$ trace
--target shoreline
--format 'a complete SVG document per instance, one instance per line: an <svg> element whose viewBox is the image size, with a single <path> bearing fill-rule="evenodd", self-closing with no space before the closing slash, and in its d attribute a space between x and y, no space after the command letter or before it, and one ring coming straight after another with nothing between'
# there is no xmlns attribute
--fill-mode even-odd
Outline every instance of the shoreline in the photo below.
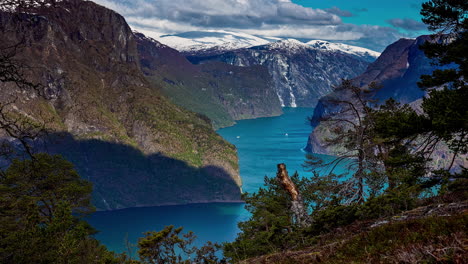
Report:
<svg viewBox="0 0 468 264"><path fill-rule="evenodd" d="M215 129L214 128L215 132L217 132L222 129L232 127L238 124L237 121L253 120L266 118L279 117L284 115L285 114L284 111L282 113L278 115L262 116L251 118L240 119L234 120L236 122L232 125L223 127ZM284 109L292 108L290 109L314 109L314 107L293 107L287 106L289 107L281 107L282 111Z"/></svg>
<svg viewBox="0 0 468 264"><path fill-rule="evenodd" d="M129 207L114 209L108 210L104 210L96 209L96 211L91 214L91 215L95 213L102 212L112 212L136 208L144 208L163 207L167 207L184 206L195 205L216 204L245 204L245 201L241 200L214 200L212 201L198 201L186 203L167 203L156 205L140 205Z"/></svg>

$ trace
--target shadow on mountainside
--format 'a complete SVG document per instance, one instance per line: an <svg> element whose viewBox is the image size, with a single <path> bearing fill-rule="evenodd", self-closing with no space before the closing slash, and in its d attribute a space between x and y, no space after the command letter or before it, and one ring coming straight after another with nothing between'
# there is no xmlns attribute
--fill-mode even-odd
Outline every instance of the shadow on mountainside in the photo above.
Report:
<svg viewBox="0 0 468 264"><path fill-rule="evenodd" d="M185 162L165 156L159 153L147 155L132 146L95 139L80 140L75 138L70 133L53 133L37 149L52 154L60 154L75 165L77 170L82 177L92 182L94 187L93 196L93 203L100 210L120 209L130 207L163 205L221 201L240 201L240 190L233 179L224 169L214 166L209 166L198 168L189 165Z"/></svg>

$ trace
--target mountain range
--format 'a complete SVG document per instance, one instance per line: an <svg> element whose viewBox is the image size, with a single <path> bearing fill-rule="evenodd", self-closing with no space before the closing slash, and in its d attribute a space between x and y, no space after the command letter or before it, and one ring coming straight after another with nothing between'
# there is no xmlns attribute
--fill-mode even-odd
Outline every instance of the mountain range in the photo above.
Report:
<svg viewBox="0 0 468 264"><path fill-rule="evenodd" d="M224 51L263 45L280 40L282 38L261 37L243 33L220 30L218 31L194 31L181 33L170 35L157 35L153 36L156 40L181 52L196 52L205 50L218 51Z"/></svg>
<svg viewBox="0 0 468 264"><path fill-rule="evenodd" d="M250 67L242 67L216 62L212 62L201 65L194 65L188 61L186 57L176 50L160 43L140 33L135 33L137 43L141 69L149 81L160 87L162 92L175 103L185 108L207 116L212 122L215 129L222 127L233 125L236 120L261 117L273 116L282 114L281 107L277 96L271 88L273 84L267 68L257 65Z"/></svg>
<svg viewBox="0 0 468 264"><path fill-rule="evenodd" d="M314 106L318 98L329 93L332 85L337 84L340 79L353 77L363 72L368 64L377 57L380 53L358 47L323 41L311 41L304 43L294 39L264 38L247 34L224 31L201 31L159 36L156 40L136 31L134 35L138 38L141 67L148 79L162 88L162 92L175 103L187 109L205 115L210 118L215 129L232 125L237 120L278 115L282 114L281 107Z"/></svg>
<svg viewBox="0 0 468 264"><path fill-rule="evenodd" d="M271 37L257 36L244 33L221 30L211 30L209 31L194 31L181 33L170 35L158 35L148 31L149 36L164 44L184 53L189 53L193 52L198 53L202 52L207 53L223 52L238 49L264 45L286 39L288 38ZM337 43L321 40L309 40L304 43L314 48L331 51L338 51L365 57L367 56L370 61L374 61L381 53L364 48L341 43Z"/></svg>
<svg viewBox="0 0 468 264"><path fill-rule="evenodd" d="M364 72L370 62L370 58L375 58L378 53L360 48L318 41L307 44L294 39L285 39L263 45L224 51L216 48L197 50L193 50L182 52L193 64L203 64L214 61L219 61L238 66L245 66L261 65L267 68L273 80L273 88L279 99L282 107L314 107L318 99L332 91L332 86L337 84L343 78L352 78Z"/></svg>

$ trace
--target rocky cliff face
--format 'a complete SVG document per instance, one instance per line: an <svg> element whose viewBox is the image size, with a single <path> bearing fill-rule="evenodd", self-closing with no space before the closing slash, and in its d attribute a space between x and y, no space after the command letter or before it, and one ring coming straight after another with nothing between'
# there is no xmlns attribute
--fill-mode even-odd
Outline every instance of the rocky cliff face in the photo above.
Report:
<svg viewBox="0 0 468 264"><path fill-rule="evenodd" d="M240 66L262 65L267 67L273 79L274 89L282 106L301 107L311 107L315 106L319 98L326 95L332 91L332 86L338 84L342 78L352 78L362 73L366 68L369 63L367 58L357 56L338 51L315 48L296 40L291 39L289 40L283 40L265 45L248 48L244 48L226 52L221 52L218 50L205 50L188 52L184 53L190 61L196 64L205 63L212 61L219 61L226 62L233 65Z"/></svg>
<svg viewBox="0 0 468 264"><path fill-rule="evenodd" d="M435 68L431 62L419 48L420 45L427 41L439 41L437 40L432 40L430 36L423 35L415 39L401 39L387 47L378 60L371 64L365 72L354 79L354 81L358 86L363 87L372 82L381 83L384 87L377 92L376 97L378 99L384 100L391 97L403 103L408 103L423 97L424 93L417 85L421 75L426 74L431 74Z"/></svg>
<svg viewBox="0 0 468 264"><path fill-rule="evenodd" d="M401 39L387 47L381 55L376 61L369 65L365 72L353 79L354 84L360 87L365 87L374 81L383 86L373 96L382 101L391 97L401 102L406 103L416 100L424 96L424 92L416 86L421 74L430 74L434 69L429 60L418 47L425 41L429 39L429 36L422 36L416 39ZM329 132L327 128L320 124L320 119L324 116L337 111L336 106L329 100L342 95L332 92L321 98L316 105L312 119L312 124L314 130L309 137L306 150L310 152L330 154L330 150L324 148L323 137Z"/></svg>
<svg viewBox="0 0 468 264"><path fill-rule="evenodd" d="M273 82L266 67L260 66L242 67L230 65L222 62L212 62L201 65L193 65L181 54L177 51L152 39L146 37L140 33L136 33L139 57L142 70L151 82L159 85L164 93L176 103L188 109L208 116L212 121L215 128L233 125L235 120L280 115L282 111L279 101L273 89Z"/></svg>
<svg viewBox="0 0 468 264"><path fill-rule="evenodd" d="M0 11L0 36L2 48L21 42L15 60L30 67L24 69L24 74L29 80L42 83L44 97L37 96L36 92L23 89L7 83L0 83L2 91L1 98L2 103L17 98L11 109L36 121L47 120L50 135L39 148L54 153L60 153L76 164L80 174L94 183L94 201L98 209L115 209L128 207L213 201L226 201L239 200L241 182L238 171L236 149L213 131L208 119L202 116L178 107L167 100L160 92L161 87L147 80L140 68L138 41L121 15L88 1L73 0L58 2L56 6L17 16Z"/></svg>
<svg viewBox="0 0 468 264"><path fill-rule="evenodd" d="M420 107L422 98L425 94L417 85L421 75L426 74L431 74L436 68L418 47L426 41L439 41L439 39L433 39L429 36L421 36L415 39L401 39L387 47L381 55L376 61L369 65L366 71L352 80L354 84L360 87L365 87L375 81L383 87L370 96L382 102L390 97L402 103L410 103L413 109L420 113L422 111ZM337 106L331 102L333 98L347 98L347 95L333 92L321 98L314 109L314 113L311 119L313 130L308 139L306 151L314 153L327 154L332 155L340 151L338 147L327 147L325 143L325 138L331 133L330 128L325 124L319 122L322 117L338 111ZM434 166L443 167L451 160L452 155L447 146L441 144L432 156ZM456 165L462 165L466 166L466 160L460 159L456 161Z"/></svg>

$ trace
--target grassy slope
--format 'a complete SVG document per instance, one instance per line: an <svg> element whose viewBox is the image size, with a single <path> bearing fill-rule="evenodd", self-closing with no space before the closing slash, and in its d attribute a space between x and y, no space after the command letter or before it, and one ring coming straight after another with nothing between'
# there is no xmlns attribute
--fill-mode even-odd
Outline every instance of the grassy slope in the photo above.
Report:
<svg viewBox="0 0 468 264"><path fill-rule="evenodd" d="M420 207L394 216L390 218L356 223L340 228L316 238L316 242L309 247L301 250L282 252L247 260L242 263L354 263L463 263L468 257L468 201L449 203L438 203Z"/></svg>

